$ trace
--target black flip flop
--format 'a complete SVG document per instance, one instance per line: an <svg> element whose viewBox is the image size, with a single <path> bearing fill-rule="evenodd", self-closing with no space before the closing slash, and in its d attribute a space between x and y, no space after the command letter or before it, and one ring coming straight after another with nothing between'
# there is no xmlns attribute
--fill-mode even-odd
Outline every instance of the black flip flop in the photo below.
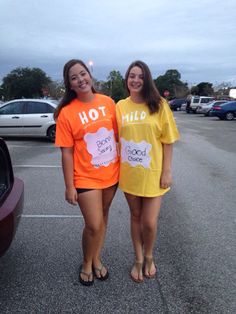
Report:
<svg viewBox="0 0 236 314"><path fill-rule="evenodd" d="M82 268L83 268L83 265L81 265L79 269L79 281L82 285L86 286L90 286L94 284L94 278L90 281L89 282L89 277L94 274L92 272L88 273L84 272ZM88 281L86 281L81 278L81 274L85 275L86 277L87 275Z"/></svg>
<svg viewBox="0 0 236 314"><path fill-rule="evenodd" d="M93 273L96 278L97 279L103 281L107 280L109 276L109 274L108 269L105 275L103 276L101 272L104 267L104 265L102 265L101 268L97 268L93 267ZM97 276L96 272L100 272L100 277Z"/></svg>

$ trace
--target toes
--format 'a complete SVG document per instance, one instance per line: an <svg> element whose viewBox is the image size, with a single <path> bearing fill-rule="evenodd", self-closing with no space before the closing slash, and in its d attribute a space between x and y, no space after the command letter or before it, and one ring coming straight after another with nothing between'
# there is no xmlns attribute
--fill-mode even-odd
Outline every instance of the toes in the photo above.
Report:
<svg viewBox="0 0 236 314"><path fill-rule="evenodd" d="M131 271L131 277L134 281L138 282L142 282L143 280L143 276L141 264L140 267L138 267L135 265L134 265Z"/></svg>

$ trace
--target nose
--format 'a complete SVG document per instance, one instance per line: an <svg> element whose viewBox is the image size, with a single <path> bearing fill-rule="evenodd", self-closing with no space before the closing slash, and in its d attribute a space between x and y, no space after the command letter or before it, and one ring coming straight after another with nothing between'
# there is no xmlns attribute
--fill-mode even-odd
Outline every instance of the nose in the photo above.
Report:
<svg viewBox="0 0 236 314"><path fill-rule="evenodd" d="M83 76L80 76L79 74L78 78L78 82L84 81L83 80Z"/></svg>
<svg viewBox="0 0 236 314"><path fill-rule="evenodd" d="M137 76L135 76L134 79L135 82L138 82L139 81L139 77Z"/></svg>

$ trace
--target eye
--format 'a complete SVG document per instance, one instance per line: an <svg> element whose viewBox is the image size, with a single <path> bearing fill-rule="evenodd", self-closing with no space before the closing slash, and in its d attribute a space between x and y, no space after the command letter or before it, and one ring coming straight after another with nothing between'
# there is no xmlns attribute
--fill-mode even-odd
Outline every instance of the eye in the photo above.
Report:
<svg viewBox="0 0 236 314"><path fill-rule="evenodd" d="M77 79L77 77L76 76L72 76L70 79L72 80L70 81L73 81Z"/></svg>

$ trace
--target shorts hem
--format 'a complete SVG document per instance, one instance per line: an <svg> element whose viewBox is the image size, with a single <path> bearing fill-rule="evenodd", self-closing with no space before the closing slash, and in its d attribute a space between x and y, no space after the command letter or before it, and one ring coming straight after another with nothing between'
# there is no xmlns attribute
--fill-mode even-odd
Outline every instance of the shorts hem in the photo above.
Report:
<svg viewBox="0 0 236 314"><path fill-rule="evenodd" d="M75 187L77 191L77 189L82 189L87 190L85 189L90 190L102 190L113 186L118 185L118 180L117 182L110 184L107 186L100 187L94 186L77 186Z"/></svg>

